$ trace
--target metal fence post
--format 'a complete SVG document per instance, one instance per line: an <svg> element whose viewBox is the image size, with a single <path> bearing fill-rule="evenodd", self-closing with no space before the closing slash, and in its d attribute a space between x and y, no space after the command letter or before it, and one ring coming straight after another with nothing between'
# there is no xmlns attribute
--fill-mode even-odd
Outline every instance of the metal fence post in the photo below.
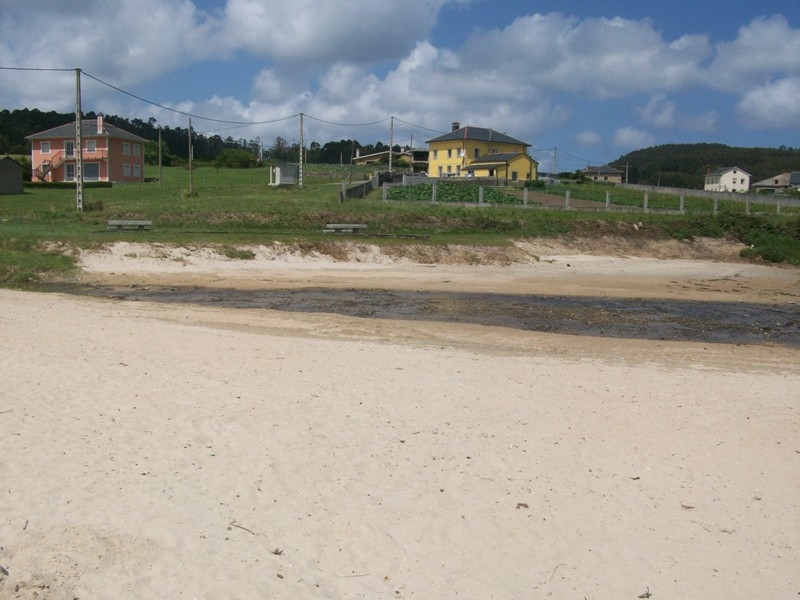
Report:
<svg viewBox="0 0 800 600"><path fill-rule="evenodd" d="M570 190L568 189L566 190L565 201L565 207L568 211L570 208Z"/></svg>
<svg viewBox="0 0 800 600"><path fill-rule="evenodd" d="M610 210L611 198L611 193L610 191L606 191L605 202L605 206L606 210Z"/></svg>

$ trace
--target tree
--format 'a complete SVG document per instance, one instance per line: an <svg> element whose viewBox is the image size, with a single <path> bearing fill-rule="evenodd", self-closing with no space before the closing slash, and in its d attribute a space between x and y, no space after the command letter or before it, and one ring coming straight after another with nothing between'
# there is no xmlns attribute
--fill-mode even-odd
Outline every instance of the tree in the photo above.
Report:
<svg viewBox="0 0 800 600"><path fill-rule="evenodd" d="M273 144L269 149L270 158L277 161L291 161L291 149L288 142L283 137L277 136Z"/></svg>
<svg viewBox="0 0 800 600"><path fill-rule="evenodd" d="M158 165L158 141L147 141L144 146L144 156L145 164L152 165ZM176 158L173 153L171 153L166 143L162 139L161 148L161 162L162 166L172 166L175 158Z"/></svg>
<svg viewBox="0 0 800 600"><path fill-rule="evenodd" d="M237 149L231 148L226 148L218 154L216 162L220 167L237 168L249 168L255 166L257 161L255 156L249 150L242 148Z"/></svg>
<svg viewBox="0 0 800 600"><path fill-rule="evenodd" d="M309 147L307 154L307 163L318 163L323 162L320 160L321 156L321 146L317 141L312 141Z"/></svg>

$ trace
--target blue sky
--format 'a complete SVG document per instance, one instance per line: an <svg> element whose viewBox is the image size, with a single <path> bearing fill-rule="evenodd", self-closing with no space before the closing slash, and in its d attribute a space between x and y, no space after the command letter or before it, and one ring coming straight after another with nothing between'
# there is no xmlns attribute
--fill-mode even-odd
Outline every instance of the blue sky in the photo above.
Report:
<svg viewBox="0 0 800 600"><path fill-rule="evenodd" d="M392 122L394 143L418 145L451 127L451 122L497 129L528 142L543 171L551 168L558 148L558 171L609 162L632 150L667 143L717 142L737 146L800 147L800 14L795 0L779 0L711 6L700 2L583 1L415 0L388 2L365 0L85 0L76 6L44 0L0 0L0 67L81 68L86 74L162 106L142 102L84 75L82 82L83 109L135 118L153 118L165 125L186 127L189 112L196 130L237 138L261 138L268 147L278 135L292 142L300 140L299 113L304 113L303 142L354 138L363 143L389 142ZM68 111L74 109L74 74L66 72L0 70L0 107ZM254 123L236 126L211 120Z"/></svg>

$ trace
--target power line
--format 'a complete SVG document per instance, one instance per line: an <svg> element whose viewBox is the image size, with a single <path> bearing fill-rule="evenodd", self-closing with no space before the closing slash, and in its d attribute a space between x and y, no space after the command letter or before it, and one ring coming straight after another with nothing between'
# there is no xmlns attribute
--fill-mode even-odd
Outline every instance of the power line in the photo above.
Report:
<svg viewBox="0 0 800 600"><path fill-rule="evenodd" d="M564 150L560 150L561 153L566 155L572 158L587 164L587 165L590 164L594 163L598 165L599 161L594 161L581 157L575 155L568 152Z"/></svg>
<svg viewBox="0 0 800 600"><path fill-rule="evenodd" d="M82 70L84 75L112 89L146 103L163 109L169 111L189 117L213 122L245 126L250 125L257 125L274 123L288 120L298 116L299 113L286 117L271 120L247 122L217 119L194 114L169 107L144 98L115 86L92 75Z"/></svg>
<svg viewBox="0 0 800 600"><path fill-rule="evenodd" d="M385 117L379 120L367 123L354 124L350 123L340 123L326 120L302 113L298 113L285 117L274 119L258 121L237 121L218 119L190 113L169 107L144 98L120 88L86 72L82 71L84 75L114 90L146 103L174 113L183 115L189 117L218 123L229 124L237 126L247 126L269 124L290 120L302 115L316 121L327 124L348 127L359 127L375 125L384 122L391 117Z"/></svg>
<svg viewBox="0 0 800 600"><path fill-rule="evenodd" d="M382 123L389 119L391 117L385 117L379 120L367 123L355 124L333 122L314 117L310 115L303 113L303 116L316 121L319 122L332 125L348 127L357 127L370 126Z"/></svg>
<svg viewBox="0 0 800 600"><path fill-rule="evenodd" d="M432 133L443 133L442 131L429 128L415 124L410 123L402 120L396 117L395 118L396 121L405 125L418 129L428 131Z"/></svg>
<svg viewBox="0 0 800 600"><path fill-rule="evenodd" d="M324 124L346 127L366 127L380 124L392 118L399 123L415 129L426 131L436 134L442 133L441 131L410 123L399 118L388 116L378 120L366 123L343 123L326 120L303 113L296 113L292 115L275 119L256 121L238 121L219 119L182 111L145 98L107 82L85 71L78 69L82 74L95 81L118 92L148 104L176 114L211 122L233 125L233 127L216 130L219 131L241 128L248 126L270 124L286 121L299 117L305 117ZM11 71L67 72L75 72L75 68L11 67L0 66L0 70ZM561 149L561 153L588 165L594 161L574 155ZM545 152L552 149L531 149L531 152ZM551 150L559 151L557 147Z"/></svg>
<svg viewBox="0 0 800 600"><path fill-rule="evenodd" d="M73 68L43 68L21 67L8 67L0 66L0 70L21 71L38 71L61 72L73 72L76 70Z"/></svg>

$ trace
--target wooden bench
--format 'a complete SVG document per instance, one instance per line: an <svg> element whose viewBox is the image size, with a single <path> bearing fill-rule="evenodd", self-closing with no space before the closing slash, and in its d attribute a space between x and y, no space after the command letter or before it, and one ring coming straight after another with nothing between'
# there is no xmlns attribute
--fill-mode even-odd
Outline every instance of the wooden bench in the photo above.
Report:
<svg viewBox="0 0 800 600"><path fill-rule="evenodd" d="M152 225L152 221L148 220L109 220L107 224L107 229L118 229L116 230L130 229L140 230L149 229Z"/></svg>
<svg viewBox="0 0 800 600"><path fill-rule="evenodd" d="M362 232L368 226L365 224L326 224L326 228L323 233L337 233L335 234L348 233L357 234Z"/></svg>

